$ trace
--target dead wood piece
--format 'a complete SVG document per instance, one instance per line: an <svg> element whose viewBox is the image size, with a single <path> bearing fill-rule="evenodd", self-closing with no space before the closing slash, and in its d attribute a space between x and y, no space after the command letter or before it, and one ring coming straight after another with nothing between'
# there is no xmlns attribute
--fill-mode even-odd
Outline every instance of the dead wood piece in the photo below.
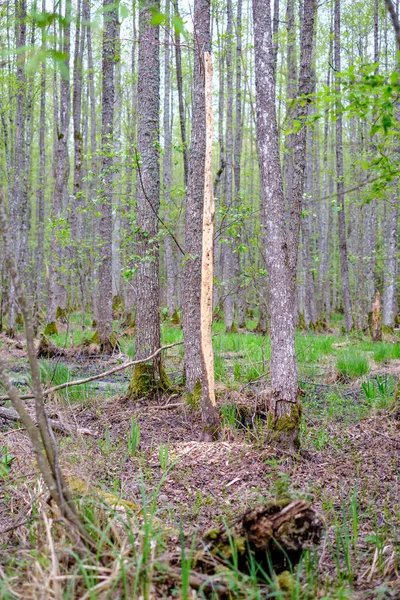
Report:
<svg viewBox="0 0 400 600"><path fill-rule="evenodd" d="M39 344L37 348L37 352L36 354L38 358L47 358L47 359L55 357L60 357L65 355L65 349L57 347L48 337L43 334L40 337Z"/></svg>
<svg viewBox="0 0 400 600"><path fill-rule="evenodd" d="M233 558L233 552L237 553L239 568L245 572L249 571L248 559L251 554L267 573L274 572L279 573L298 563L303 550L308 549L319 542L323 526L321 519L309 502L302 500L284 500L252 509L244 514L236 523L231 531L214 529L205 534L204 539L211 554L228 562ZM201 564L203 558L199 557Z"/></svg>
<svg viewBox="0 0 400 600"><path fill-rule="evenodd" d="M83 435L96 435L88 429L79 427L73 428L53 419L48 419L49 422L53 430L57 431L66 435L71 435L77 433ZM0 407L0 418L10 421L21 422L21 418L15 410L8 408Z"/></svg>

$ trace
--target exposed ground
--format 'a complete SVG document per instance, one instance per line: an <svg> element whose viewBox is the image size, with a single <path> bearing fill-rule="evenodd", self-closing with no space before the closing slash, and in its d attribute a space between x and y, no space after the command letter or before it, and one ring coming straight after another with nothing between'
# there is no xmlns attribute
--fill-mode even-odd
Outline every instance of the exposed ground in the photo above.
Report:
<svg viewBox="0 0 400 600"><path fill-rule="evenodd" d="M131 373L122 372L102 381L48 398L48 414L74 429L78 425L91 431L89 435L58 436L62 467L81 502L85 517L104 529L107 521L115 535L107 565L102 560L88 564L75 552L73 536L61 526L40 481L25 432L19 425L0 421L1 468L0 473L0 598L181 598L212 597L206 588L191 592L183 580L163 571L162 564L168 556L180 556L182 544L188 547L207 529L229 522L250 507L284 496L309 499L324 518L325 530L320 547L305 556L292 581L292 591L285 591L272 581L267 584L237 573L230 580L231 597L256 598L400 598L399 552L400 512L399 500L400 424L390 411L394 384L400 377L400 350L396 336L388 336L384 343L374 346L363 336L299 334L297 344L304 409L301 455L278 453L266 444L259 398L268 368L269 349L261 335L241 333L224 336L217 324L215 341L218 396L224 425L222 439L215 443L199 443L200 423L198 412L184 402L178 391L154 401L127 402L123 396ZM133 353L131 340L124 340L120 356L105 358L79 356L43 361L46 385L63 380L106 370ZM26 390L27 367L23 345L3 338L1 352L8 362L15 384ZM181 363L181 348L172 349L166 361L169 370L177 384ZM164 344L179 340L181 332L176 328L164 327ZM233 405L248 406L246 421L241 423ZM107 509L111 498L102 492L112 494L118 508ZM127 508L123 500L136 505ZM61 335L53 340L61 345Z"/></svg>

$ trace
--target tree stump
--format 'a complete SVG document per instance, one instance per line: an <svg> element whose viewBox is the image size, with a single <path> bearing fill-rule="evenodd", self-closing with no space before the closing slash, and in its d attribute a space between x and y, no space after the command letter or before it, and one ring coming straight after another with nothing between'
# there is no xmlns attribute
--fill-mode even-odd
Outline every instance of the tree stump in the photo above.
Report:
<svg viewBox="0 0 400 600"><path fill-rule="evenodd" d="M283 499L279 501L255 508L248 511L238 519L231 530L215 529L208 531L204 536L208 551L216 558L228 563L233 562L234 556L240 570L247 573L250 569L249 556L253 557L266 573L270 575L274 572L278 574L297 564L303 551L310 548L319 542L323 527L321 519L308 501Z"/></svg>

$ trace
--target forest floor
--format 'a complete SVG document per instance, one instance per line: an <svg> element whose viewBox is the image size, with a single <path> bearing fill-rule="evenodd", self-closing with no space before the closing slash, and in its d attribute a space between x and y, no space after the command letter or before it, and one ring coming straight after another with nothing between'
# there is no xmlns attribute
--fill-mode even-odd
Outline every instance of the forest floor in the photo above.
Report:
<svg viewBox="0 0 400 600"><path fill-rule="evenodd" d="M391 411L394 385L400 378L400 343L396 334L387 336L383 343L373 344L362 334L343 335L336 324L328 334L297 333L296 345L304 411L301 435L302 452L296 455L275 450L267 444L258 398L268 381L269 344L267 338L251 331L224 335L222 324L216 323L214 341L217 394L224 428L219 442L199 443L201 425L199 414L176 390L155 400L127 401L124 395L131 373L122 371L103 380L66 390L47 399L47 414L74 429L85 428L87 434L58 435L60 460L71 488L77 493L87 520L115 537L107 566L98 557L83 559L74 550L74 541L47 500L24 429L15 423L0 421L0 598L70 599L123 598L219 598L205 589L192 590L184 577L183 558L180 579L173 579L161 569L166 555L180 554L183 546L193 547L207 529L228 523L249 508L283 496L310 500L325 522L321 545L306 553L294 573L290 591L281 589L276 581L260 584L259 579L235 571L229 581L231 598L316 598L335 599L400 598L400 505L399 500L400 424ZM78 353L41 362L43 381L47 386L108 370L135 353L132 338L121 338L121 353L113 357L84 357ZM3 336L1 350L15 384L24 392L29 372L22 338L17 343ZM182 346L176 346L166 353L165 363L175 386L179 384L182 361ZM181 341L181 329L164 324L163 344ZM52 337L59 347L71 345L71 329ZM84 334L72 324L72 338L77 346ZM247 407L245 420L234 408Z"/></svg>

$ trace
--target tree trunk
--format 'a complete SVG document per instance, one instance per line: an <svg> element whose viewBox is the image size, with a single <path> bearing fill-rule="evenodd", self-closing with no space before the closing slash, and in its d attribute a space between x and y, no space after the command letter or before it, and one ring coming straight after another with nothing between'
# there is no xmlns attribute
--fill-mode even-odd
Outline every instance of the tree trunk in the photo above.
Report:
<svg viewBox="0 0 400 600"><path fill-rule="evenodd" d="M169 42L171 33L169 28L170 6L170 0L166 0L165 7L165 11L167 19L167 25L165 29L164 79L164 101L163 118L164 140L163 171L163 192L165 212L165 220L169 227L171 224L169 214L170 213L172 177L172 143L171 120L171 113L170 109L171 99L170 73L171 69L170 60L170 49ZM171 235L166 233L164 239L165 262L167 290L167 304L169 316L172 317L176 309L175 280L176 280L174 259L173 254L173 241Z"/></svg>
<svg viewBox="0 0 400 600"><path fill-rule="evenodd" d="M388 238L387 249L387 255L385 263L384 276L383 307L383 323L386 327L393 328L396 314L396 285L397 263L398 237L398 225L399 213L397 189L391 193L390 208L388 221L385 227L385 234Z"/></svg>
<svg viewBox="0 0 400 600"><path fill-rule="evenodd" d="M202 366L203 370L202 381L202 405L203 441L211 441L217 439L219 431L219 418L215 400L214 381L214 366L212 340L213 301L213 280L214 258L213 254L214 234L214 205L212 165L213 127L212 98L212 58L209 52L205 52L202 57L204 63L205 91L205 124L206 136L204 182L204 199L202 229L202 256L201 289L201 330L200 334L201 340Z"/></svg>
<svg viewBox="0 0 400 600"><path fill-rule="evenodd" d="M227 43L226 60L227 82L227 105L226 128L226 156L225 179L225 207L226 213L225 220L229 226L233 212L233 170L232 166L233 158L233 77L232 54L233 23L232 0L227 0L227 28L226 33ZM224 311L224 316L226 332L231 332L234 319L234 264L233 247L234 241L233 236L226 232L225 238L227 242L222 245L223 257Z"/></svg>
<svg viewBox="0 0 400 600"><path fill-rule="evenodd" d="M279 151L279 143L275 101L274 59L272 39L270 5L262 0L253 0L255 63L257 141L262 185L265 198L265 215L271 325L271 392L269 402L269 428L276 443L288 447L298 447L301 410L299 399L294 342L293 306L291 296L291 273L288 267L288 259L284 221L284 206L283 187Z"/></svg>
<svg viewBox="0 0 400 600"><path fill-rule="evenodd" d="M186 387L187 392L191 394L198 393L202 380L202 365L200 341L200 308L201 274L202 240L201 236L203 221L204 179L206 143L204 71L203 53L208 51L210 46L210 5L208 0L195 0L194 11L195 46L194 59L194 79L191 144L189 162L189 173L186 203L185 234L185 247L186 257L184 268L185 293L183 303L184 358Z"/></svg>
<svg viewBox="0 0 400 600"><path fill-rule="evenodd" d="M184 181L185 188L187 189L189 168L188 163L188 154L186 134L185 116L183 92L181 48L180 39L180 34L178 28L175 28L175 49L176 71L176 76L178 93L179 109L179 115L180 127L183 150ZM173 0L174 6L175 17L179 17L179 11L178 0Z"/></svg>
<svg viewBox="0 0 400 600"><path fill-rule="evenodd" d="M55 184L54 188L52 218L54 222L52 234L49 265L49 293L47 313L47 324L51 326L55 321L57 308L65 309L67 303L66 292L61 271L63 250L57 236L57 232L63 209L64 190L68 182L69 170L68 141L68 135L70 116L70 91L69 68L70 44L70 5L67 1L65 11L63 50L66 57L64 63L65 73L61 75L60 88L59 117L56 123L55 166Z"/></svg>
<svg viewBox="0 0 400 600"><path fill-rule="evenodd" d="M114 79L116 59L117 12L112 0L104 0L104 23L102 57L102 161L101 184L101 198L99 224L99 236L101 243L99 250L99 263L98 276L99 280L98 319L97 325L101 351L105 353L111 353L116 342L112 339L112 240L113 210L112 193L114 158L114 115L115 83Z"/></svg>
<svg viewBox="0 0 400 600"><path fill-rule="evenodd" d="M159 119L160 99L159 95L160 77L159 44L159 27L151 24L152 11L158 12L160 7L158 0L150 0L145 5L141 4L139 10L139 52L138 75L138 152L137 199L137 232L135 241L136 251L139 261L135 284L137 305L136 312L136 332L135 343L137 359L145 358L160 347L160 317L159 304L160 300L159 275L158 218L160 199L159 145ZM159 354L152 362L136 366L128 390L128 397L135 399L148 395L154 395L167 384Z"/></svg>
<svg viewBox="0 0 400 600"><path fill-rule="evenodd" d="M23 253L27 248L28 222L28 204L26 152L26 132L27 108L25 62L24 54L22 54L17 62L16 75L17 79L16 100L15 154L14 165L14 179L13 192L9 198L11 230L11 236L15 249L15 258L19 267L23 266L22 262L27 260L27 255ZM26 44L26 21L27 17L26 0L17 0L16 5L15 35L17 48L24 48ZM10 288L8 323L8 329L13 333L15 326L15 320L17 308L13 285L11 281Z"/></svg>
<svg viewBox="0 0 400 600"><path fill-rule="evenodd" d="M336 106L336 155L337 189L338 221L340 263L342 280L342 291L346 331L349 332L353 327L352 306L350 293L349 274L349 269L347 251L346 228L344 193L343 147L342 120L341 107L339 101ZM334 65L336 73L340 73L341 69L340 52L341 45L340 34L340 0L335 0L334 11ZM336 78L336 92L339 97L340 94L340 79Z"/></svg>
<svg viewBox="0 0 400 600"><path fill-rule="evenodd" d="M290 209L290 217L288 237L288 257L291 276L291 299L293 307L293 315L295 311L297 263L304 184L305 177L307 132L306 120L308 116L310 99L305 102L297 102L294 118L301 128L295 135L293 141L293 180ZM300 66L297 98L310 95L314 87L314 79L312 75L312 62L316 0L304 0L304 9L301 33Z"/></svg>
<svg viewBox="0 0 400 600"><path fill-rule="evenodd" d="M44 286L44 275L43 271L44 261L44 235L45 213L45 198L46 174L45 128L46 108L46 62L44 61L41 68L40 91L40 106L39 129L39 167L38 178L37 201L37 239L36 270L36 295L38 306L42 306L43 302ZM43 28L42 33L42 48L45 49L45 32ZM42 0L42 12L45 12L45 0Z"/></svg>

